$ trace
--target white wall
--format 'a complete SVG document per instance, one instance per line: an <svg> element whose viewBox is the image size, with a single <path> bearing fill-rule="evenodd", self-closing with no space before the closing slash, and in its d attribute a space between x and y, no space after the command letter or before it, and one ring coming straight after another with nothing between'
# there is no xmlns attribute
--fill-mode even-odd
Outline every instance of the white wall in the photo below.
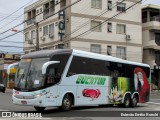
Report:
<svg viewBox="0 0 160 120"><path fill-rule="evenodd" d="M91 8L91 0L81 0L79 3L73 6L72 7L71 12L76 13L86 14L91 15L97 15L101 12L107 9L105 8L108 8L108 4L107 6L108 0L102 0L102 9L95 9ZM117 18L119 19L132 21L141 22L141 5L140 3L138 4L137 5L126 12L124 13L120 16ZM109 17L109 18L118 13L117 11L117 7L115 7L111 10L113 11L105 12L107 13L102 16L104 17ZM122 3L126 3L126 9L135 3L136 2L125 1ZM112 4L114 4L111 6L116 6L116 4L117 0L112 0ZM77 0L72 0L72 3L76 1ZM120 0L119 2L121 2Z"/></svg>
<svg viewBox="0 0 160 120"><path fill-rule="evenodd" d="M112 56L116 57L116 52L117 46L119 46L126 47L127 51L126 56L127 56L127 60L138 62L142 62L142 48L140 47L127 46L121 45L105 44L98 43L82 42L77 41L73 41L72 43L71 41L71 48L74 49L82 50L86 51L90 51L90 48L91 44L96 44L101 45L101 53L105 55L107 55L107 46L112 46Z"/></svg>

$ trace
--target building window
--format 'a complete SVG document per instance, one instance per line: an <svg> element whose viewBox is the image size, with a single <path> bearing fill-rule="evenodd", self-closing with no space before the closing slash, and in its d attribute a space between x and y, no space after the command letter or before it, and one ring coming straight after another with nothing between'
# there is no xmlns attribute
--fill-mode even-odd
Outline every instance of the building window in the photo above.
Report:
<svg viewBox="0 0 160 120"><path fill-rule="evenodd" d="M50 9L49 7L50 11L50 15L53 15L55 10L55 0L51 0L53 1L50 1Z"/></svg>
<svg viewBox="0 0 160 120"><path fill-rule="evenodd" d="M30 20L31 18L31 11L27 13L27 20Z"/></svg>
<svg viewBox="0 0 160 120"><path fill-rule="evenodd" d="M91 8L100 9L102 9L102 0L91 0Z"/></svg>
<svg viewBox="0 0 160 120"><path fill-rule="evenodd" d="M62 8L66 6L66 0L62 0L62 2L60 4L60 8Z"/></svg>
<svg viewBox="0 0 160 120"><path fill-rule="evenodd" d="M54 33L54 24L50 24L49 27L49 33Z"/></svg>
<svg viewBox="0 0 160 120"><path fill-rule="evenodd" d="M124 3L117 3L117 11L119 11L124 12L126 9L126 4Z"/></svg>
<svg viewBox="0 0 160 120"><path fill-rule="evenodd" d="M47 3L44 5L43 18L46 19L49 17L49 3Z"/></svg>
<svg viewBox="0 0 160 120"><path fill-rule="evenodd" d="M25 33L25 41L28 41L29 39L29 32Z"/></svg>
<svg viewBox="0 0 160 120"><path fill-rule="evenodd" d="M155 32L150 31L150 40L155 40Z"/></svg>
<svg viewBox="0 0 160 120"><path fill-rule="evenodd" d="M116 52L116 56L119 58L126 59L126 48L124 47L119 47L118 45Z"/></svg>
<svg viewBox="0 0 160 120"><path fill-rule="evenodd" d="M112 32L112 23L108 23L108 32Z"/></svg>
<svg viewBox="0 0 160 120"><path fill-rule="evenodd" d="M48 26L49 25L43 27L43 36L49 35L48 34Z"/></svg>
<svg viewBox="0 0 160 120"><path fill-rule="evenodd" d="M117 11L119 11L124 12L126 9L126 3L117 3Z"/></svg>
<svg viewBox="0 0 160 120"><path fill-rule="evenodd" d="M160 41L160 33L155 33L155 40L156 40Z"/></svg>
<svg viewBox="0 0 160 120"><path fill-rule="evenodd" d="M39 10L37 10L37 14L39 14Z"/></svg>
<svg viewBox="0 0 160 120"><path fill-rule="evenodd" d="M31 30L31 40L35 39L36 37L36 33L34 29L32 32Z"/></svg>
<svg viewBox="0 0 160 120"><path fill-rule="evenodd" d="M126 25L121 24L117 24L117 33L120 34L125 34L126 32Z"/></svg>
<svg viewBox="0 0 160 120"><path fill-rule="evenodd" d="M40 13L42 13L42 8L40 8Z"/></svg>
<svg viewBox="0 0 160 120"><path fill-rule="evenodd" d="M99 21L91 21L91 27L92 31L101 32L102 30L101 22ZM92 28L93 28L93 29L92 30Z"/></svg>
<svg viewBox="0 0 160 120"><path fill-rule="evenodd" d="M107 46L107 55L112 55L112 47L111 46Z"/></svg>
<svg viewBox="0 0 160 120"><path fill-rule="evenodd" d="M158 46L160 45L160 33L155 33L155 41Z"/></svg>
<svg viewBox="0 0 160 120"><path fill-rule="evenodd" d="M108 3L108 10L112 10L112 1L109 0Z"/></svg>
<svg viewBox="0 0 160 120"><path fill-rule="evenodd" d="M97 53L101 53L101 45L92 44L91 47L91 52Z"/></svg>
<svg viewBox="0 0 160 120"><path fill-rule="evenodd" d="M159 67L160 65L160 53L156 51L155 54L155 62Z"/></svg>

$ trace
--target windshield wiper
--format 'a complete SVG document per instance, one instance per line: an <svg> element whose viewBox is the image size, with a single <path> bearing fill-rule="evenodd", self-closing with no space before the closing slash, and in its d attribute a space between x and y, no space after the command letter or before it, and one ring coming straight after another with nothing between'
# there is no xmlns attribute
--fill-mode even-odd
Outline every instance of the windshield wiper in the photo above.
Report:
<svg viewBox="0 0 160 120"><path fill-rule="evenodd" d="M27 88L28 84L28 80L30 79L31 71L31 69L28 74L28 76L25 83L25 88Z"/></svg>
<svg viewBox="0 0 160 120"><path fill-rule="evenodd" d="M20 83L21 81L24 77L24 72L20 77L20 78L17 85L17 89L19 89L21 84Z"/></svg>

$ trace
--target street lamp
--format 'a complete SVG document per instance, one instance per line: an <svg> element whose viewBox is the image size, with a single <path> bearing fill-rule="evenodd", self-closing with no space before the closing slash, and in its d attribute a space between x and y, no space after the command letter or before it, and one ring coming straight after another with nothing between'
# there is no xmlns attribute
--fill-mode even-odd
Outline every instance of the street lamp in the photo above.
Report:
<svg viewBox="0 0 160 120"><path fill-rule="evenodd" d="M20 32L25 36L25 40L27 37L27 41L31 40L26 36L24 32L18 30L13 28L11 31L16 32ZM34 43L31 44L35 46L33 47L36 47Z"/></svg>

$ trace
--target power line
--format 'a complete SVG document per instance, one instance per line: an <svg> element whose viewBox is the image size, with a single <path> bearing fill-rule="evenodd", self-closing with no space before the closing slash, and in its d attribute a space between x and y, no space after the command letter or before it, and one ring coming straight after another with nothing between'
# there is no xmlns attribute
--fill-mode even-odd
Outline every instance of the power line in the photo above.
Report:
<svg viewBox="0 0 160 120"><path fill-rule="evenodd" d="M33 1L34 0L31 0L31 1L21 7L12 13L7 16L1 20L0 21L1 22L9 17L20 10L21 9L25 7L27 5Z"/></svg>
<svg viewBox="0 0 160 120"><path fill-rule="evenodd" d="M0 34L1 35L13 29L14 28L15 28L25 23L26 22L27 22L35 18L45 12L45 11L42 12L29 19L24 21L21 23L5 31L1 33ZM63 0L59 1L61 2L56 3L56 5L60 4ZM54 8L52 7L56 7L54 6L49 8L49 9ZM30 26L29 28L33 26L34 25ZM41 2L42 2L42 1L41 0Z"/></svg>
<svg viewBox="0 0 160 120"><path fill-rule="evenodd" d="M51 17L66 9L72 6L81 1L82 0L77 0L77 1L67 6L55 13L49 16L50 17ZM36 25L33 25L25 29L21 30L16 33L10 35L0 39L0 41L4 40L4 39L8 38L17 34L30 28ZM36 23L39 23L46 20L47 19L44 19L42 20ZM62 2L64 0L60 1ZM59 3L60 3L60 2L59 1ZM12 29L13 29L13 28L12 27Z"/></svg>
<svg viewBox="0 0 160 120"><path fill-rule="evenodd" d="M1 29L7 26L19 18L25 14L22 14L18 16L14 19L8 23L1 27L0 28ZM39 4L41 4L43 2L41 1ZM15 27L14 26L14 28L15 28ZM10 30L10 29L9 28L9 30ZM7 30L7 32L8 32L8 31ZM0 32L0 34L1 34L1 33Z"/></svg>
<svg viewBox="0 0 160 120"><path fill-rule="evenodd" d="M109 18L106 20L100 23L99 25L95 26L88 30L78 35L77 36L65 41L65 42L70 41L78 37L80 37L80 36L85 34L96 28L101 25L110 20L123 13L125 11L123 11L119 12L119 13L115 15L110 18ZM124 10L126 11L133 7L142 1L143 0L141 0L137 2L126 9Z"/></svg>
<svg viewBox="0 0 160 120"><path fill-rule="evenodd" d="M24 42L20 42L8 41L0 41L0 42L9 43L26 43Z"/></svg>
<svg viewBox="0 0 160 120"><path fill-rule="evenodd" d="M1 27L0 28L1 29L7 26L16 20L24 14L21 14L21 15L17 17L8 23L4 25Z"/></svg>

